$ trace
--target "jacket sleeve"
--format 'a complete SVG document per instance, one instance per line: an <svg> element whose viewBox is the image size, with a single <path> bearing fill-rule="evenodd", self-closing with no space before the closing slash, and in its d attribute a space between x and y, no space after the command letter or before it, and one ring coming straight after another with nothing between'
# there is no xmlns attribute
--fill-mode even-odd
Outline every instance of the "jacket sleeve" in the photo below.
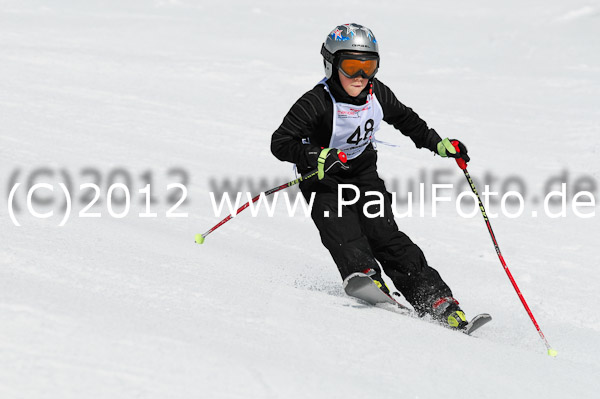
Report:
<svg viewBox="0 0 600 399"><path fill-rule="evenodd" d="M273 133L271 141L271 151L275 157L282 161L288 161L297 165L300 170L304 170L316 167L318 155L320 147L315 144L314 134L325 112L325 104L323 98L318 94L318 90L322 90L318 86L313 89L302 96L291 108L284 118L282 123L277 130Z"/></svg>
<svg viewBox="0 0 600 399"><path fill-rule="evenodd" d="M381 82L374 78L374 91L383 109L384 116L383 120L392 125L406 136L410 137L415 144L417 148L427 148L437 154L437 144L442 140L435 130L428 127L426 122L420 118L418 114L411 109L400 102L389 88Z"/></svg>

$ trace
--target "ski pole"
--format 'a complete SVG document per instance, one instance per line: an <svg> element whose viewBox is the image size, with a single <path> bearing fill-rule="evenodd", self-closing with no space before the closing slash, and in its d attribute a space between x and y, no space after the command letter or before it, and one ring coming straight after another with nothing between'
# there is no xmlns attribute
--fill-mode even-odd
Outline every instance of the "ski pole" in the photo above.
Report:
<svg viewBox="0 0 600 399"><path fill-rule="evenodd" d="M297 184L302 181L307 180L317 175L318 170L314 170L297 179L273 188L264 192L259 194L239 208L235 214L235 216L245 209L252 203L256 202L262 195L267 196L274 193ZM230 214L216 225L203 234L195 234L195 242L198 244L202 244L207 236L215 230L233 218L234 214Z"/></svg>
<svg viewBox="0 0 600 399"><path fill-rule="evenodd" d="M474 183L467 170L467 163L461 158L457 158L456 161L458 165L463 172L470 186L472 191L478 199L480 209L485 222L494 245L496 252L503 267L516 292L529 316L535 327L547 350L548 355L554 357L557 355L557 351L551 347L538 324L510 271L502 255L483 204ZM453 141L452 143L458 153L459 152L458 141Z"/></svg>

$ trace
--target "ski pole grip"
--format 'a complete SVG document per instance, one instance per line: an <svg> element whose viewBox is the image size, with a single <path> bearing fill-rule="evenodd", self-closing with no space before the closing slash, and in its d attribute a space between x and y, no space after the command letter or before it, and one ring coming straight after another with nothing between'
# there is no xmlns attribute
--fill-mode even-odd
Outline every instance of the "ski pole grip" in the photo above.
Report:
<svg viewBox="0 0 600 399"><path fill-rule="evenodd" d="M339 150L338 151L338 157L343 164L347 163L347 156L343 151Z"/></svg>
<svg viewBox="0 0 600 399"><path fill-rule="evenodd" d="M460 169L464 170L467 168L467 164L465 160L461 158L456 158L456 162L460 168ZM460 143L456 140L454 140L451 142L455 149L457 153L460 153L460 151L458 143Z"/></svg>

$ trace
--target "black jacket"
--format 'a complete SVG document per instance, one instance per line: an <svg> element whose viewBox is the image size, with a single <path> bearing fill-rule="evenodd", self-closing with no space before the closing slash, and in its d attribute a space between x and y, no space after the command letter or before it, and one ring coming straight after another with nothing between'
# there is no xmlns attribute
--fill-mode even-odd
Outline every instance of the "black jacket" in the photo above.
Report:
<svg viewBox="0 0 600 399"><path fill-rule="evenodd" d="M296 164L301 174L316 168L317 163L317 155L321 147L328 147L332 136L333 104L330 97L323 84L319 84L306 93L293 105L280 126L272 135L271 148L272 153L281 161L288 161ZM382 107L384 116L383 120L411 138L417 148L427 148L436 153L437 143L442 140L435 130L429 128L426 123L410 108L401 103L390 89L377 79L373 79L373 91ZM366 103L369 85L365 89L360 95L354 98L347 95L341 86L338 79L329 79L327 83L336 101L358 105ZM358 157L347 162L351 169L344 175L350 176L364 169L368 166L375 168L376 157L373 149L370 144L367 149Z"/></svg>

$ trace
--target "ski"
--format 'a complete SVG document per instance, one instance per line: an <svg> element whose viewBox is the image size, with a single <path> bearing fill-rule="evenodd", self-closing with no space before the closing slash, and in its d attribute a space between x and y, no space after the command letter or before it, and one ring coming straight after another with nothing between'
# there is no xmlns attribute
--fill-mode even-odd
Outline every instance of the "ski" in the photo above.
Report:
<svg viewBox="0 0 600 399"><path fill-rule="evenodd" d="M343 287L347 295L361 300L375 306L394 311L401 314L416 318L419 318L414 310L408 308L397 301L391 296L383 292L367 274L358 272L350 275L344 280ZM460 331L468 335L470 335L493 319L489 314L485 313L477 315L469 321L466 327ZM441 323L434 323L442 325Z"/></svg>

